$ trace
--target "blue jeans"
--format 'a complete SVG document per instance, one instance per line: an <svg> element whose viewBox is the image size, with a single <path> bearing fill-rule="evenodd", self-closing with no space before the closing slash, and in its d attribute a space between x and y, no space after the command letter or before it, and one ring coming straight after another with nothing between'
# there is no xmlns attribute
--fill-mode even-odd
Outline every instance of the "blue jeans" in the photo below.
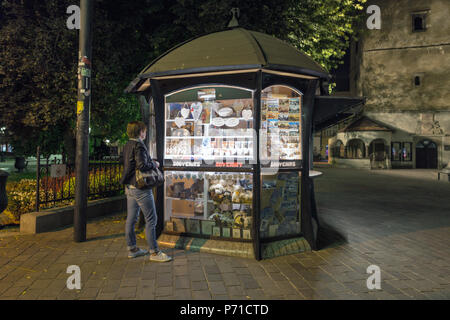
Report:
<svg viewBox="0 0 450 320"><path fill-rule="evenodd" d="M145 227L146 237L148 244L150 253L158 252L159 250L156 238L156 230L157 218L155 205L152 190L142 190L125 186L125 193L127 197L127 217L125 229L125 234L128 250L133 250L136 246L135 225L139 217L139 208L143 212L146 224Z"/></svg>

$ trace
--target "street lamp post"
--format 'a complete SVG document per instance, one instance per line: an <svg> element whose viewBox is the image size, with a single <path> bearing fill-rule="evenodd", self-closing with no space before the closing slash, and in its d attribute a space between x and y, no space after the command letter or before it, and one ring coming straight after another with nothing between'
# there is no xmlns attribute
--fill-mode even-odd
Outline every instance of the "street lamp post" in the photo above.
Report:
<svg viewBox="0 0 450 320"><path fill-rule="evenodd" d="M88 184L89 140L89 123L91 95L91 74L92 66L91 62L92 56L92 25L93 4L94 0L80 0L80 21L79 46L78 75L77 125L75 170L76 172L75 198L74 221L74 242L82 242L86 241L87 203Z"/></svg>

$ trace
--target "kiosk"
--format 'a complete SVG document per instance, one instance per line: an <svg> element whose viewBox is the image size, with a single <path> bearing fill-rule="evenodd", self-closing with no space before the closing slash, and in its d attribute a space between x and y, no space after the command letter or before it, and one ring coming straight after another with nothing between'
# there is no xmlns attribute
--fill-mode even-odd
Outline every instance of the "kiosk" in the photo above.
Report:
<svg viewBox="0 0 450 320"><path fill-rule="evenodd" d="M148 65L129 86L126 91L140 95L144 116L150 127L149 148L162 166L166 183L157 190L156 202L158 217L159 242L181 248L249 257L259 259L315 249L318 223L315 208L313 183L310 177L313 117L316 94L324 93L330 75L309 57L286 43L269 35L237 27L199 37L175 47ZM321 119L327 119L327 111L317 112ZM343 108L333 108L333 113Z"/></svg>

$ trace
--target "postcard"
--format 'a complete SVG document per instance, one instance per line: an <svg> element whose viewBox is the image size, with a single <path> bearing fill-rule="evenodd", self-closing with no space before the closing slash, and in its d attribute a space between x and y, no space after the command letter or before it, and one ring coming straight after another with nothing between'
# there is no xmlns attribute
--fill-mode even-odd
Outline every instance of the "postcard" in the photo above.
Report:
<svg viewBox="0 0 450 320"><path fill-rule="evenodd" d="M231 237L231 228L229 227L223 227L222 230L222 236L225 237L229 237L227 238Z"/></svg>
<svg viewBox="0 0 450 320"><path fill-rule="evenodd" d="M216 237L220 237L220 227L216 226L214 226L212 230L213 230L212 233L212 235Z"/></svg>
<svg viewBox="0 0 450 320"><path fill-rule="evenodd" d="M186 229L188 233L200 234L200 221L195 219L187 219L186 222Z"/></svg>
<svg viewBox="0 0 450 320"><path fill-rule="evenodd" d="M212 221L202 220L201 223L202 234L205 235L211 235L212 233L212 229L214 225L215 227L215 221Z"/></svg>

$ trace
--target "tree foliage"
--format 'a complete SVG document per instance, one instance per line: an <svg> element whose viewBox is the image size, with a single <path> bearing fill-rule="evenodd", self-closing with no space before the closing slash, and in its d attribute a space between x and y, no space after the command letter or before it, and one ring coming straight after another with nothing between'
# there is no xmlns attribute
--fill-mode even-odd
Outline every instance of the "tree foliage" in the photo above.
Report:
<svg viewBox="0 0 450 320"><path fill-rule="evenodd" d="M343 56L360 18L365 0L250 0L246 1L226 0L135 0L131 1L115 0L96 0L94 9L92 102L91 113L91 136L114 141L123 137L127 122L140 118L139 107L135 97L122 93L125 87L145 65L175 45L196 36L225 29L231 17L230 11L232 7L240 7L239 23L243 27L273 35L288 42L302 50L329 70L335 68ZM67 153L73 151L76 116L78 31L66 29L67 6L75 4L73 0L3 0L0 5L0 125L6 126L11 135L16 151L26 154L34 154L36 145L40 145L44 153L60 152L63 144Z"/></svg>

